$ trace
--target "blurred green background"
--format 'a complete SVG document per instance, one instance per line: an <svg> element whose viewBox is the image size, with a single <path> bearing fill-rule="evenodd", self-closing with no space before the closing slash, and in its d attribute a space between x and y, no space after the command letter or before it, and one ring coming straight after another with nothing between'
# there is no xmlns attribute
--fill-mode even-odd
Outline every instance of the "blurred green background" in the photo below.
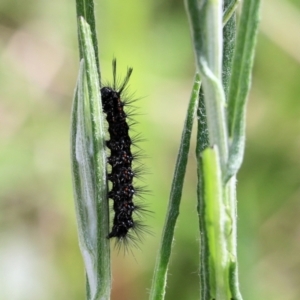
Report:
<svg viewBox="0 0 300 300"><path fill-rule="evenodd" d="M70 110L78 69L78 58L75 1L43 0L1 0L0 5L0 300L84 299L84 270L78 246L75 214L72 193L69 151ZM245 300L257 299L288 300L300 300L300 157L300 35L300 1L264 0L247 120L247 143L244 163L238 177L239 235L238 239L241 288ZM153 194L146 196L146 201L155 213L145 221L153 232L140 246L141 250L133 249L133 254L113 254L113 300L134 300L147 299L166 208L181 132L195 68L188 24L182 0L148 1L131 0L123 1L95 1L101 66L103 79L111 80L111 61L114 56L118 58L119 72L124 75L127 65L135 67L130 87L141 100L138 104L143 115L137 117L141 124L136 128L148 140L141 145L149 159L144 160L151 172L145 179ZM190 156L169 274L166 299L199 299L198 272L198 239L196 210L195 143L192 143Z"/></svg>

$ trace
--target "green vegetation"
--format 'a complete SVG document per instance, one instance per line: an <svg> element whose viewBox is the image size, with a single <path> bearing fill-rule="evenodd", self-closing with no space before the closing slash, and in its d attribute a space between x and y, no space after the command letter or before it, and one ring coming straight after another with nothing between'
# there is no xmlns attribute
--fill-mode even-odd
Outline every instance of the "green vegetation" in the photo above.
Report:
<svg viewBox="0 0 300 300"><path fill-rule="evenodd" d="M1 2L1 43L0 140L0 196L1 214L0 261L1 279L0 299L84 299L85 291L84 269L78 245L69 155L70 112L76 78L79 67L75 11L74 3L58 1L43 2L32 0L23 4L5 0ZM299 161L298 156L299 116L300 70L297 58L288 51L295 48L298 22L290 23L300 7L292 6L292 16L289 9L281 9L293 1L284 1L278 9L278 1L267 1L262 16L262 32L259 37L247 117L245 159L238 175L237 195L238 201L238 249L239 275L243 299L282 299L282 294L291 299L299 299L299 243L297 237L299 186ZM146 237L139 250L133 249L134 255L118 255L112 250L112 268L113 280L112 299L147 299L167 208L167 203L181 134L190 95L195 68L188 24L182 1L155 2L130 0L123 3L114 0L95 2L97 27L102 80L111 79L111 59L117 56L121 72L131 65L134 69L130 90L143 99L138 104L143 115L138 117L140 129L147 141L140 145L150 158L145 161L152 173L145 180L153 192L144 199L155 213L145 221L154 234ZM194 151L196 145L193 131L182 198L168 274L166 299L199 299L199 238L195 187L197 183ZM285 36L275 27L277 14L284 21L281 25L289 35ZM17 280L11 274L25 266L28 271ZM293 44L288 44L287 36L293 37ZM271 23L263 24L266 16Z"/></svg>

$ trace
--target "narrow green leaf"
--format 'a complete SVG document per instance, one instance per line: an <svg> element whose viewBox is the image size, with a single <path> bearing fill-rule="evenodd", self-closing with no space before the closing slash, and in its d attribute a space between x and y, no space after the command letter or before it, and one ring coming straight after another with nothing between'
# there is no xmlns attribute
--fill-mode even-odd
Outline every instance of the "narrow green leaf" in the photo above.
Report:
<svg viewBox="0 0 300 300"><path fill-rule="evenodd" d="M90 159L87 131L84 112L85 95L84 62L82 61L80 65L79 76L77 84L72 113L72 132L71 136L73 176L75 203L77 217L79 242L80 247L86 268L87 282L92 295L97 293L97 252L97 211L95 197L95 183L93 179L93 172Z"/></svg>
<svg viewBox="0 0 300 300"><path fill-rule="evenodd" d="M159 252L158 251L149 299L156 300L164 299L167 279L167 273L174 233L176 222L178 217L184 179L188 157L193 121L196 113L200 83L199 75L196 74L188 108L187 114L181 138L181 142L179 150L172 184L169 201L168 209L162 236Z"/></svg>
<svg viewBox="0 0 300 300"><path fill-rule="evenodd" d="M97 205L98 224L97 241L97 256L99 288L99 292L97 296L101 299L106 296L109 300L111 285L110 256L110 249L109 240L106 238L109 231L109 210L107 198L106 162L106 154L105 135L104 118L102 108L98 71L96 59L89 26L82 17L79 22L80 36L80 40L84 50L83 52L86 65L86 75L89 100L90 117L91 122L93 162L94 170L95 190Z"/></svg>
<svg viewBox="0 0 300 300"><path fill-rule="evenodd" d="M236 11L238 4L239 6L240 0L224 0L224 6L223 21L223 25L225 26L231 18L232 18Z"/></svg>
<svg viewBox="0 0 300 300"><path fill-rule="evenodd" d="M224 91L226 98L226 102L228 102L228 96L229 86L232 70L232 62L234 50L235 43L236 27L236 12L235 14L236 7L239 1L237 0L224 0L224 7L225 11L223 15L223 24L225 23L223 30L223 56L222 75L222 79Z"/></svg>
<svg viewBox="0 0 300 300"><path fill-rule="evenodd" d="M73 180L80 246L84 260L87 277L87 300L109 299L111 287L110 254L109 240L106 238L109 228L109 213L107 197L106 164L105 134L98 73L96 60L89 26L82 17L79 21L79 31L80 43L83 55L83 60L81 63L73 106L72 117L72 126L71 133Z"/></svg>
<svg viewBox="0 0 300 300"><path fill-rule="evenodd" d="M209 259L209 248L207 236L207 230L205 221L205 217L204 217L206 213L205 209L204 192L204 185L203 166L201 156L202 151L207 148L209 144L208 139L208 134L204 96L203 92L201 87L199 94L199 103L197 113L198 121L197 123L198 127L197 134L196 155L198 164L197 171L198 182L197 185L197 208L199 225L200 239L200 264L199 268L200 276L200 288L201 300L211 300L210 294Z"/></svg>
<svg viewBox="0 0 300 300"><path fill-rule="evenodd" d="M209 145L209 138L207 125L207 121L205 103L203 89L201 86L199 93L199 99L197 113L197 120L198 120L197 124L198 126L197 135L196 156L198 157L204 149L208 147Z"/></svg>
<svg viewBox="0 0 300 300"><path fill-rule="evenodd" d="M246 102L251 83L251 74L253 63L259 17L260 0L249 0L243 2L238 31L235 50L234 53L232 73L229 90L228 103L229 135L231 143L230 146L227 179L228 179L238 171L243 160L245 137L245 120Z"/></svg>

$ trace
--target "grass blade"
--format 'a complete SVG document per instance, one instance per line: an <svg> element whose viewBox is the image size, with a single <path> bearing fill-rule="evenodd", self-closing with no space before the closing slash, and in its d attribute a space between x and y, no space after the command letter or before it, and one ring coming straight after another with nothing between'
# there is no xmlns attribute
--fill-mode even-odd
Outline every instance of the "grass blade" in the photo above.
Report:
<svg viewBox="0 0 300 300"><path fill-rule="evenodd" d="M184 179L188 157L193 122L196 112L198 101L198 97L200 86L200 79L198 74L196 74L192 92L189 104L186 118L182 134L180 147L179 149L173 180L170 195L168 209L162 236L159 252L158 251L149 299L156 300L164 299L167 277L167 273L174 233L176 222L178 217Z"/></svg>
<svg viewBox="0 0 300 300"><path fill-rule="evenodd" d="M94 49L89 26L82 17L79 21L79 42L83 55L83 59L81 63L73 106L71 134L73 178L75 199L80 246L85 264L87 279L87 300L105 299L109 299L111 287L110 254L109 240L106 237L108 233L109 219L109 213L107 197L106 164L105 130L104 129L102 108L98 72Z"/></svg>
<svg viewBox="0 0 300 300"><path fill-rule="evenodd" d="M236 12L235 14L236 7L239 1L237 0L224 0L224 9L225 11L223 15L223 22L224 26L223 31L223 55L222 76L222 80L224 91L226 98L226 102L228 102L228 94L230 81L232 70L232 62L234 51L235 44L236 26Z"/></svg>
<svg viewBox="0 0 300 300"><path fill-rule="evenodd" d="M253 64L254 54L259 17L260 0L249 0L243 2L242 10L239 23L236 44L233 61L232 73L228 97L229 100L228 105L228 124L229 135L231 143L229 152L228 173L226 177L228 179L238 171L243 159L245 139L245 120L246 102L251 83L251 72Z"/></svg>

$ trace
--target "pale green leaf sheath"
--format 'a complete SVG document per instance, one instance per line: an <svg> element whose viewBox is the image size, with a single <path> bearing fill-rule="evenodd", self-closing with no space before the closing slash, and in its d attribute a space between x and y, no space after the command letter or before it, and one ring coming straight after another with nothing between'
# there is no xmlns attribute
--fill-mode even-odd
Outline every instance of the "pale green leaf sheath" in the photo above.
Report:
<svg viewBox="0 0 300 300"><path fill-rule="evenodd" d="M217 149L206 148L202 153L202 163L201 168L203 172L204 183L203 186L203 194L205 206L205 213L204 215L208 245L209 251L209 255L207 256L209 269L207 276L209 276L210 292L207 299L218 299L223 300L230 299L230 292L227 284L228 280L228 253L226 248L225 233L225 210L223 200L223 187L218 153Z"/></svg>

